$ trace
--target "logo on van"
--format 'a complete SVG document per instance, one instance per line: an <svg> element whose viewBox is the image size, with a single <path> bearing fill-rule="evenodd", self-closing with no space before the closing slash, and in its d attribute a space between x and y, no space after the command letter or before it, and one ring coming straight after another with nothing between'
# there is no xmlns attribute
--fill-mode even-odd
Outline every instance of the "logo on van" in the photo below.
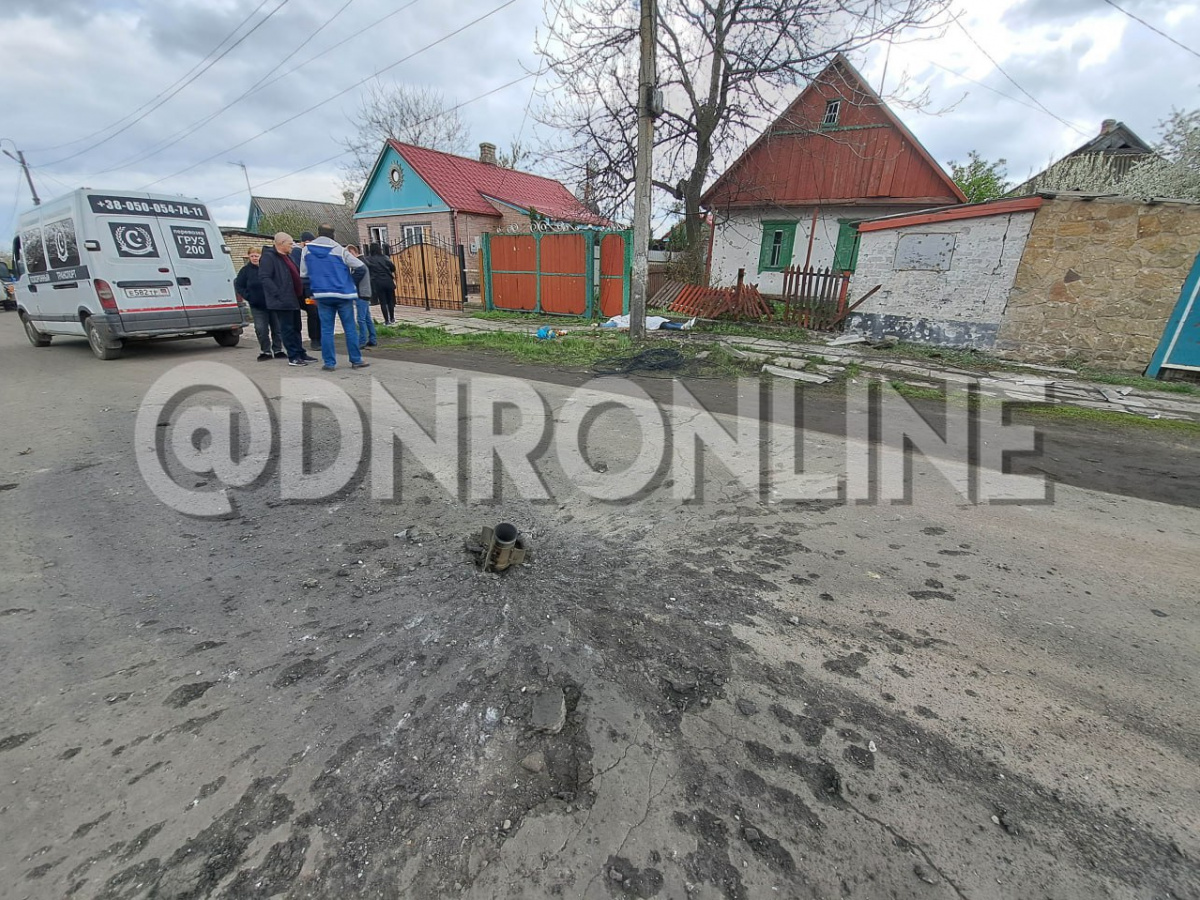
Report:
<svg viewBox="0 0 1200 900"><path fill-rule="evenodd" d="M159 256L152 234L148 227L142 224L124 223L114 223L110 222L109 225L116 247L119 256L129 258L147 258Z"/></svg>

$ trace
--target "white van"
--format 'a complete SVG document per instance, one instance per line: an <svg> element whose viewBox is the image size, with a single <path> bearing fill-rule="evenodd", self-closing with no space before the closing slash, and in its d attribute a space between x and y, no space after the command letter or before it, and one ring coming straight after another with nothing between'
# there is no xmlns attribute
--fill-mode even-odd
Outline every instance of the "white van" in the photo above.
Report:
<svg viewBox="0 0 1200 900"><path fill-rule="evenodd" d="M234 347L249 319L248 310L238 301L233 287L234 273L230 252L204 205L178 197L141 193L121 193L79 189L22 215L13 246L14 263L20 275L16 285L16 303L27 337L35 347L47 347L55 335L86 336L96 357L106 360L119 357L126 341L211 335L221 346Z"/></svg>

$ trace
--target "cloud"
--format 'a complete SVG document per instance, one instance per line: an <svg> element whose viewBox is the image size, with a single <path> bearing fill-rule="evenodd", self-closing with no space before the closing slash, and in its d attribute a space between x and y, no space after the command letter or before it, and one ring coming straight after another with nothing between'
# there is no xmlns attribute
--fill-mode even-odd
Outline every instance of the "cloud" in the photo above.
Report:
<svg viewBox="0 0 1200 900"><path fill-rule="evenodd" d="M25 150L41 193L49 197L80 186L134 190L162 178L152 189L210 200L223 221L238 223L245 219L245 180L231 161L245 161L254 184L271 181L260 193L340 200L340 170L335 160L279 181L273 180L339 153L341 141L353 131L361 89L351 86L409 55L377 80L437 86L451 103L463 102L525 73L537 64L531 47L542 9L524 0L421 53L422 49L499 5L501 0L481 0L445 6L426 4L394 15L372 29L365 26L398 10L395 0L353 0L343 13L321 27L343 3L287 4L233 50L160 105L155 98L195 67L258 6L259 0L212 0L203 4L182 0L133 0L47 4L9 0L10 30L23 38L6 47L5 70L10 104L4 134ZM518 135L533 83L529 80L460 110L475 135L504 146ZM9 190L20 170L11 167L12 182L0 172L0 231L12 223L17 208L29 206L27 191ZM171 147L162 146L174 135L215 114L211 121ZM243 100L221 111L265 75L268 83ZM248 22L261 22L278 0L269 0Z"/></svg>
<svg viewBox="0 0 1200 900"><path fill-rule="evenodd" d="M1099 0L1023 0L1009 6L1000 19L1006 27L1015 31L1030 26L1039 26L1062 22L1078 22L1081 18L1121 16L1120 11ZM1156 18L1162 19L1179 5L1175 0L1117 0L1119 6L1127 12L1149 19Z"/></svg>
<svg viewBox="0 0 1200 900"><path fill-rule="evenodd" d="M340 199L338 160L307 166L338 155L341 141L352 132L361 88L328 98L499 5L502 0L466 0L451 5L422 1L371 28L369 24L400 8L396 0L356 0L324 26L345 0L286 5L227 55L143 119L131 115L190 71L259 4L259 0L6 0L8 32L21 37L5 46L6 124L1 133L27 152L40 193L49 197L80 186L132 190L156 181L155 190L200 198L210 204L222 223L245 223L245 177L233 161L245 162L258 194L332 200ZM1034 108L954 26L936 41L897 44L891 49L888 83L907 70L919 86L929 86L931 111L962 100L942 117L900 109L905 121L939 161L962 159L973 149L990 159L1005 156L1014 175L1038 168L1092 137L1103 118L1119 118L1149 141L1172 108L1196 106L1197 78L1181 80L1180 72L1194 72L1194 58L1099 0L999 0L974 7L962 20L973 36L1019 83L1054 113L1078 125L1081 135ZM538 66L532 43L543 16L538 0L520 0L483 22L398 65L379 79L438 87L451 103L467 101ZM528 145L536 129L526 112L535 82L528 79L461 109L474 143L486 139L504 147L519 135ZM1122 6L1166 30L1181 43L1200 48L1200 0L1119 0ZM0 156L0 232L30 200L18 168ZM878 86L884 55L873 51L855 61ZM165 148L167 138L219 112L187 138ZM266 85L229 109L221 110L275 68ZM249 21L258 22L278 1L270 0ZM130 127L103 143L116 122ZM281 62L309 37L310 42L286 63ZM971 81L945 72L939 65L965 74ZM347 44L311 60L348 37ZM281 124L314 104L317 109Z"/></svg>

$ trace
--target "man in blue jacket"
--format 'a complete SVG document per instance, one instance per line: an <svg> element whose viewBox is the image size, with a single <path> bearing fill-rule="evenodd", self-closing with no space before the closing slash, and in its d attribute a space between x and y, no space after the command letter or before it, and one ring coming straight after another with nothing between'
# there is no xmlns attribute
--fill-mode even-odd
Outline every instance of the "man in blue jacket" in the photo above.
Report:
<svg viewBox="0 0 1200 900"><path fill-rule="evenodd" d="M317 303L321 327L321 351L324 371L333 371L337 364L334 342L335 318L340 318L345 335L348 354L354 369L369 367L361 355L356 324L358 290L350 272L366 265L334 240L334 230L331 225L323 224L318 227L318 237L305 246L301 259L300 275L308 280L311 292Z"/></svg>

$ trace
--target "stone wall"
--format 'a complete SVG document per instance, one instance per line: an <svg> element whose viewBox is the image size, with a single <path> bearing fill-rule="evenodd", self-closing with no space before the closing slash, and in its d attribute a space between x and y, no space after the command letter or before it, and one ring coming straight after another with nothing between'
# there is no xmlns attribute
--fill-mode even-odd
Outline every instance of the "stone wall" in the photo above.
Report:
<svg viewBox="0 0 1200 900"><path fill-rule="evenodd" d="M851 281L850 298L861 297L877 284L883 287L851 316L847 327L879 337L891 333L906 341L989 350L996 340L1010 290L1035 213L1030 211L1000 214L869 231L861 234L857 269Z"/></svg>
<svg viewBox="0 0 1200 900"><path fill-rule="evenodd" d="M1021 359L1050 362L1073 358L1106 367L1140 371L1150 362L1200 245L1200 204L1172 203L1145 204L1123 198L1086 200L1060 197L1046 202L1036 215L1014 283L997 341L997 349Z"/></svg>

